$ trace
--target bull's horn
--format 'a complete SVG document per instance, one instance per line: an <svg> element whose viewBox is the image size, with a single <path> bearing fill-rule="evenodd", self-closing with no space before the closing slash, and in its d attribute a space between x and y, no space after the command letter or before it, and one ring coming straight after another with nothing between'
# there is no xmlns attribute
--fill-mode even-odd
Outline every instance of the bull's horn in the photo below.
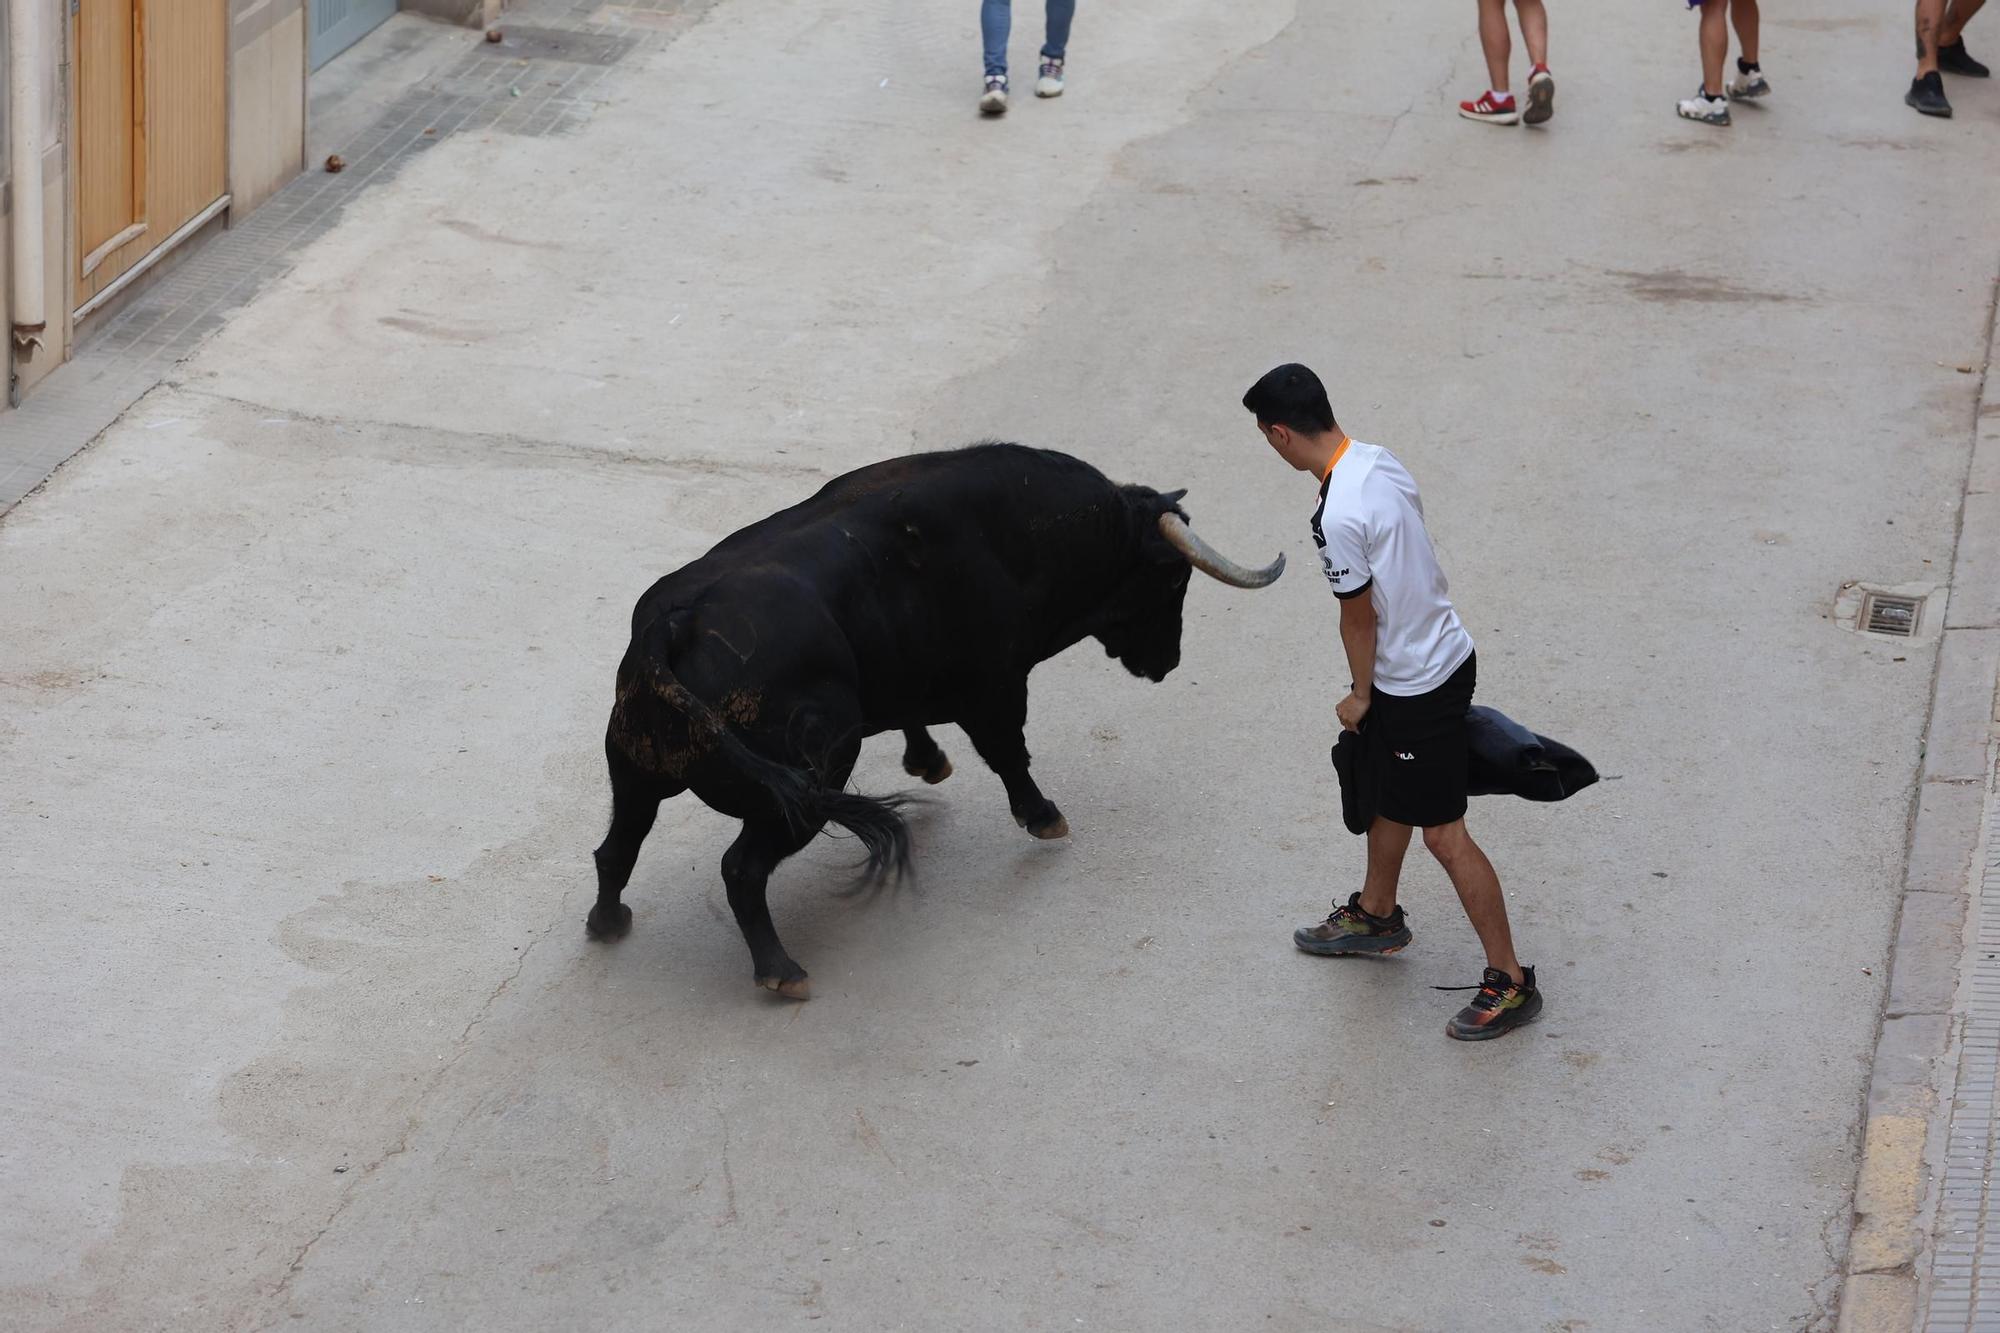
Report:
<svg viewBox="0 0 2000 1333"><path fill-rule="evenodd" d="M1248 569L1223 557L1192 531L1179 515L1170 512L1161 514L1157 523L1164 538L1183 555L1192 567L1230 586L1247 589L1261 588L1274 582L1285 568L1285 556L1281 553L1273 563L1260 569Z"/></svg>

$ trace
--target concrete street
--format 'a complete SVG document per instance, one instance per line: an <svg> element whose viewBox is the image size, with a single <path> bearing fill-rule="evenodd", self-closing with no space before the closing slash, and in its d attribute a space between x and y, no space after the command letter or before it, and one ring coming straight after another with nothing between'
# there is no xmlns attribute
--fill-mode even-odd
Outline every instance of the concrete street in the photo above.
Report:
<svg viewBox="0 0 2000 1333"><path fill-rule="evenodd" d="M374 192L190 361L0 525L0 1327L30 1329L1024 1328L1743 1330L1829 1329L1935 647L1853 635L1829 618L1842 581L1945 581L2000 250L2000 88L1954 81L1955 121L1910 112L1907 6L1768 6L1763 62L1777 92L1718 131L1673 116L1698 77L1694 19L1679 6L1552 6L1558 114L1545 131L1475 126L1453 112L1483 85L1471 5L1085 0L1061 101L1030 97L1037 12L1016 6L1014 112L980 122L975 9L895 0L723 0L668 46L611 73L608 102L575 134L454 136ZM854 844L824 840L778 872L772 910L816 997L796 1006L757 990L716 869L736 826L686 797L665 807L629 891L634 933L613 947L583 937L608 802L600 743L631 604L653 578L856 464L991 436L1069 449L1121 479L1182 488L1200 531L1242 561L1292 560L1267 592L1193 585L1182 670L1150 686L1085 644L1034 676L1028 744L1075 836L1033 843L960 733L939 731L958 773L916 817L919 879L892 893L845 895ZM1566 804L1474 803L1549 1007L1536 1026L1481 1046L1442 1036L1482 960L1442 872L1414 850L1404 884L1416 945L1389 961L1307 958L1288 935L1359 885L1362 843L1343 832L1328 754L1345 668L1306 527L1315 485L1275 460L1236 401L1258 373L1293 358L1320 369L1345 427L1411 466L1480 658L1480 698L1588 753L1608 780ZM863 755L859 791L907 789L891 736Z"/></svg>

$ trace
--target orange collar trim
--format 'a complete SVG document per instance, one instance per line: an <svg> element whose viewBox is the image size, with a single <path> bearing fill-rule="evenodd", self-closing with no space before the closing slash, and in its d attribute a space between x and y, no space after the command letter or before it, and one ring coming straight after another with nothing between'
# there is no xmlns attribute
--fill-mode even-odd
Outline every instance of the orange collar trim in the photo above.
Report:
<svg viewBox="0 0 2000 1333"><path fill-rule="evenodd" d="M1338 464L1352 443L1351 437L1344 435L1321 476L1323 481L1329 478L1331 473Z"/></svg>

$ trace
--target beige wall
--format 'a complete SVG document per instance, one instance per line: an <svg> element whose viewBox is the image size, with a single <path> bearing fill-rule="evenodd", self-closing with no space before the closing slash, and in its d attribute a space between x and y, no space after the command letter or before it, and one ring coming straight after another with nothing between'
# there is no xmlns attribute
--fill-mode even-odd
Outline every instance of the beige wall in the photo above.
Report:
<svg viewBox="0 0 2000 1333"><path fill-rule="evenodd" d="M67 33L67 5L65 0L45 0L40 17L44 49L41 69L43 131L44 275L47 325L41 350L17 362L7 332L11 327L13 192L10 184L0 195L0 342L6 349L4 363L9 373L18 371L25 391L67 357L69 324L67 304L69 257L67 241L68 194L63 141L66 118L61 77ZM6 66L7 35L4 10L0 10L0 178L7 178L12 167L6 160L6 121L8 113ZM6 395L0 391L0 412L6 411Z"/></svg>
<svg viewBox="0 0 2000 1333"><path fill-rule="evenodd" d="M230 0L229 190L232 196L231 220L239 220L303 169L304 144L306 17L302 0Z"/></svg>

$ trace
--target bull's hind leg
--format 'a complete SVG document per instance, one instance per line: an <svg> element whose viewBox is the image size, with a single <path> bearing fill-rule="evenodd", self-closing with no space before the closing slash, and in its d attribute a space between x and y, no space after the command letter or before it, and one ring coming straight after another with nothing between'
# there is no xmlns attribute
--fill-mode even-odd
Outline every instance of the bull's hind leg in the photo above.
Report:
<svg viewBox="0 0 2000 1333"><path fill-rule="evenodd" d="M920 727L905 730L906 747L903 762L906 773L932 785L943 782L953 774L951 762L926 729Z"/></svg>
<svg viewBox="0 0 2000 1333"><path fill-rule="evenodd" d="M1044 796L1029 772L1030 757L1025 745L1026 680L989 698L978 714L959 721L981 757L1003 781L1016 822L1040 839L1058 839L1069 835L1068 823L1056 806Z"/></svg>
<svg viewBox="0 0 2000 1333"><path fill-rule="evenodd" d="M631 875L642 843L655 822L660 801L676 793L645 779L615 747L607 745L613 796L612 821L605 840L594 853L598 879L598 899L585 920L588 936L600 940L623 938L630 930L632 911L620 901Z"/></svg>
<svg viewBox="0 0 2000 1333"><path fill-rule="evenodd" d="M818 831L791 829L781 822L751 818L721 860L728 900L753 958L753 974L758 985L791 999L807 1000L811 993L805 970L788 955L778 939L765 895L770 874L781 861L801 849Z"/></svg>

